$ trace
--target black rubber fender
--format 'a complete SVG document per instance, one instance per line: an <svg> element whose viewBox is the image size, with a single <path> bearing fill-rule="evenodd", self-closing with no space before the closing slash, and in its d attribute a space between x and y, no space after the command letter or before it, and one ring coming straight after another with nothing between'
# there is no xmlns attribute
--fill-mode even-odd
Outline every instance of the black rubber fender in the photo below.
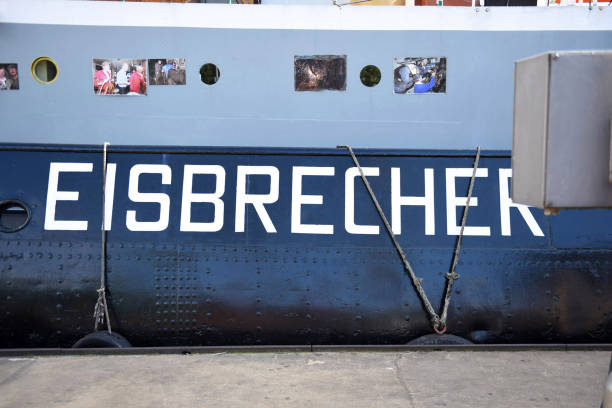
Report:
<svg viewBox="0 0 612 408"><path fill-rule="evenodd" d="M129 341L119 334L115 332L110 333L107 331L96 331L85 336L77 341L71 348L128 348L132 346Z"/></svg>
<svg viewBox="0 0 612 408"><path fill-rule="evenodd" d="M414 339L407 343L407 345L470 345L474 343L462 337L450 334L429 334Z"/></svg>

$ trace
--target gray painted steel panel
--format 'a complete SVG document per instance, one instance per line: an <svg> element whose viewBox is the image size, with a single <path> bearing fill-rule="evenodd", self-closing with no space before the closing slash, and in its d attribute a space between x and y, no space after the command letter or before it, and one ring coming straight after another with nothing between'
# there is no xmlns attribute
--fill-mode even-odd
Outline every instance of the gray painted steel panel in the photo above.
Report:
<svg viewBox="0 0 612 408"><path fill-rule="evenodd" d="M515 172L513 195L514 201L537 206L541 208L579 208L612 207L612 186L609 182L610 144L610 115L612 111L612 76L609 69L612 64L612 52L559 52L534 57L517 63L517 92L515 103L516 112L514 138L513 165Z"/></svg>
<svg viewBox="0 0 612 408"><path fill-rule="evenodd" d="M361 147L472 149L478 144L487 149L511 149L513 61L552 49L612 49L611 31L376 31L276 30L80 26L65 26L5 23L0 25L3 46L0 50L0 61L18 62L20 71L20 90L0 93L2 131L0 141L7 142L139 144L146 145L229 145L330 147L343 143ZM187 86L149 87L149 96L127 98L94 96L92 89L92 58L135 58L185 57L187 65ZM448 58L447 94L393 95L392 58L408 56L444 56ZM306 54L347 54L347 90L343 92L298 93L293 90L293 57ZM32 61L42 55L52 57L59 65L59 78L51 85L37 84L28 71ZM360 83L359 72L367 64L376 64L384 75L379 86L368 88ZM214 62L221 70L221 80L213 86L202 84L198 74L199 67L206 62Z"/></svg>
<svg viewBox="0 0 612 408"><path fill-rule="evenodd" d="M542 208L545 191L545 163L547 126L548 92L548 53L536 57L517 62L515 66L515 81L512 158L513 182L511 187L513 200Z"/></svg>

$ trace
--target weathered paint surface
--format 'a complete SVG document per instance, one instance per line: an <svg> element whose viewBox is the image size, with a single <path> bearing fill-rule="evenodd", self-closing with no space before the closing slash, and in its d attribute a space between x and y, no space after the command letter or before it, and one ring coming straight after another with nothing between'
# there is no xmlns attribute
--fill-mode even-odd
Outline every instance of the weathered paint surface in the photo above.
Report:
<svg viewBox="0 0 612 408"><path fill-rule="evenodd" d="M119 147L110 149L106 207L108 288L113 327L136 345L327 344L401 343L431 332L429 322L372 203L345 150L127 148ZM539 210L516 206L508 199L510 159L507 152L485 152L481 159L460 260L456 271L462 276L456 283L449 312L449 332L480 342L610 342L612 338L612 212L604 210L569 211L547 218ZM0 233L0 345L6 347L70 345L93 328L92 313L100 271L101 180L102 153L100 148L7 146L0 148L0 168L6 176L0 185L0 200L19 199L31 209L32 219L26 227L16 233ZM369 180L406 253L436 309L441 304L445 273L449 270L473 160L471 152L445 151L356 151L369 176Z"/></svg>

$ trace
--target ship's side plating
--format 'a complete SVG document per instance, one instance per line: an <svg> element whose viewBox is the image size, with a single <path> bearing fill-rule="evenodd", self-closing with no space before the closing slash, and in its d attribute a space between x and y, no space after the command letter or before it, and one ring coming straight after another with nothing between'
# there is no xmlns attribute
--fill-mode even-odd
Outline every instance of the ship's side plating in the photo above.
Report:
<svg viewBox="0 0 612 408"><path fill-rule="evenodd" d="M338 144L375 148L463 149L511 149L514 61L551 50L612 49L612 7L571 7L559 8L519 7L502 8L410 7L261 6L96 2L0 1L0 63L18 63L21 89L0 93L0 141L15 143L111 144L201 146L254 146L333 147ZM94 95L92 59L153 59L162 58L185 58L186 86L149 86L147 97L114 97ZM394 94L394 59L409 57L446 57L446 93L420 95ZM294 91L294 59L297 55L346 55L346 87L344 91L300 92ZM43 55L56 61L59 72L56 81L47 85L37 83L29 72L32 62ZM375 65L382 71L380 84L366 88L360 81L360 71L367 65ZM201 82L200 67L212 62L221 70L218 82L211 86Z"/></svg>
<svg viewBox="0 0 612 408"><path fill-rule="evenodd" d="M431 332L431 325L348 154L342 150L127 148L110 146L107 182L107 275L112 327L136 345L331 344L402 343ZM455 285L449 310L448 331L476 342L609 342L612 338L612 285L611 212L603 210L570 211L548 218L538 210L514 205L509 199L510 159L507 152L483 152L478 171L457 271L461 276ZM26 204L32 220L20 231L2 234L0 244L0 335L2 347L68 346L93 329L92 311L99 283L102 167L103 153L99 147L4 145L0 151L0 170L11 175L2 182L2 196ZM470 151L356 151L377 197L435 308L439 309L456 239L474 157Z"/></svg>
<svg viewBox="0 0 612 408"><path fill-rule="evenodd" d="M612 8L380 8L134 4L0 0L0 62L19 66L19 90L0 91L0 141L12 143L0 146L0 337L0 347L69 346L92 330L101 265L105 264L112 327L136 345L325 344L402 343L431 332L430 323L346 151L275 148L183 148L177 146L295 146L332 147L338 144L386 149L417 148L429 150L356 150L384 211L436 310L440 307L474 158L470 149L511 149L513 61L553 49L612 49ZM551 218L509 200L510 152L485 150L478 172L449 312L448 331L476 342L611 342L612 214L607 210L568 211ZM97 95L92 91L93 61L115 58L141 60L163 57L185 59L186 86L149 87L147 96L128 97ZM393 58L436 57L445 58L446 86L444 94L395 95ZM346 83L343 91L295 92L294 57L307 55L346 55ZM37 57L49 57L57 64L58 76L51 84L38 83L28 71ZM110 141L105 218L107 225L106 259L102 261L102 143ZM365 65L377 65L382 79L374 88L362 85L358 75ZM200 82L200 66L214 62L222 74L214 86ZM20 215L28 221L22 228L10 228Z"/></svg>

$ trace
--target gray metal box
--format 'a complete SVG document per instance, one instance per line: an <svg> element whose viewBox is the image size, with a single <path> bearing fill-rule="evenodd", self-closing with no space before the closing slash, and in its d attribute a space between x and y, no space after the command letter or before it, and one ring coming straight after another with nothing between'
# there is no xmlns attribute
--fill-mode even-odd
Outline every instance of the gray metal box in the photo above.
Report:
<svg viewBox="0 0 612 408"><path fill-rule="evenodd" d="M612 51L571 51L567 52L551 52L515 62L515 83L512 164L513 171L512 198L515 202L546 209L573 208L612 208L612 148L611 144L612 88Z"/></svg>

